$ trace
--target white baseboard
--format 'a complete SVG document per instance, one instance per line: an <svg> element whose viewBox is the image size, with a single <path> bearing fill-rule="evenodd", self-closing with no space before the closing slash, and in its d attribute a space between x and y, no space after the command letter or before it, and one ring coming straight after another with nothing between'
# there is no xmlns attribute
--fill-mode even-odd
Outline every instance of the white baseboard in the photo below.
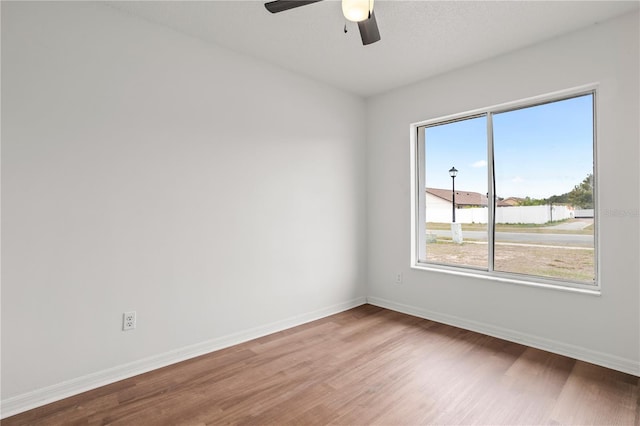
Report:
<svg viewBox="0 0 640 426"><path fill-rule="evenodd" d="M640 366L637 360L628 359L557 341L544 338L510 329L482 323L451 315L439 313L418 307L395 302L377 297L368 297L367 300L369 304L449 325L532 347L609 368L640 377Z"/></svg>
<svg viewBox="0 0 640 426"><path fill-rule="evenodd" d="M365 296L262 326L185 347L73 379L57 384L36 390L0 401L0 418L5 418L35 408L90 390L179 362L238 344L335 314L367 303Z"/></svg>

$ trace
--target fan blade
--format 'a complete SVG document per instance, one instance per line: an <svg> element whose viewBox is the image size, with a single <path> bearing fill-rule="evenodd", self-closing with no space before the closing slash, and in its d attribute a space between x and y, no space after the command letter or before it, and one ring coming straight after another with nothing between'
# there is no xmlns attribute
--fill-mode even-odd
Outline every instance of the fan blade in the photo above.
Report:
<svg viewBox="0 0 640 426"><path fill-rule="evenodd" d="M373 44L381 39L374 12L372 10L370 18L364 21L358 22L358 25L363 45Z"/></svg>
<svg viewBox="0 0 640 426"><path fill-rule="evenodd" d="M269 12L273 13L277 13L285 11L291 9L322 1L323 0L276 0L265 3L265 7Z"/></svg>

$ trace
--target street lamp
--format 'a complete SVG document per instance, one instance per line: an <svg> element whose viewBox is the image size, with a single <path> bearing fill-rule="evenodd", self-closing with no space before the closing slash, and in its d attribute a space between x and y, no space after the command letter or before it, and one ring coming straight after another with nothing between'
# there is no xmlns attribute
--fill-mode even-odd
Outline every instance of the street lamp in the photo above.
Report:
<svg viewBox="0 0 640 426"><path fill-rule="evenodd" d="M457 175L458 170L453 167L449 170L449 175L451 176L452 180L452 223L455 223L455 178Z"/></svg>

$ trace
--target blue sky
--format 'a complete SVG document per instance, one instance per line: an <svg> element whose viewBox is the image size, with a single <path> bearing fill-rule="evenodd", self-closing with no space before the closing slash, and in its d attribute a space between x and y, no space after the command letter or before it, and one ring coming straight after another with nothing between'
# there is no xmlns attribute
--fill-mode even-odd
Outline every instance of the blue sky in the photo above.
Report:
<svg viewBox="0 0 640 426"><path fill-rule="evenodd" d="M496 192L499 197L520 197L543 198L568 192L593 171L593 151L592 94L575 98L493 115L495 168L496 176ZM426 187L451 188L451 178L448 171L453 165L458 171L455 189L487 193L487 162L486 117L470 119L427 128L425 137L426 145Z"/></svg>

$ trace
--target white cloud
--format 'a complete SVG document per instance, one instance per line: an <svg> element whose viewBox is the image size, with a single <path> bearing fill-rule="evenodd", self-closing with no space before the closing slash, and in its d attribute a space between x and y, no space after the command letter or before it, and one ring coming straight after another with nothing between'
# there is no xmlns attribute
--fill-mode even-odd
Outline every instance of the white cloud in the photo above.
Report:
<svg viewBox="0 0 640 426"><path fill-rule="evenodd" d="M474 162L472 165L472 167L477 168L486 167L487 165L487 161L483 160L481 160Z"/></svg>
<svg viewBox="0 0 640 426"><path fill-rule="evenodd" d="M517 176L515 177L511 180L513 183L519 183L524 182L524 179L519 176Z"/></svg>

